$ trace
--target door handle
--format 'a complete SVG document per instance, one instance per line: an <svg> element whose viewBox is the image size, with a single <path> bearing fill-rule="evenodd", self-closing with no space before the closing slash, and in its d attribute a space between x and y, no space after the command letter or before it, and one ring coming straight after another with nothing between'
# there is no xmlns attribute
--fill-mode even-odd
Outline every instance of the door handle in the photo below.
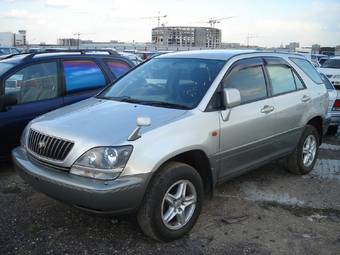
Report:
<svg viewBox="0 0 340 255"><path fill-rule="evenodd" d="M267 105L263 106L263 108L261 109L261 113L263 113L267 114L275 110L275 108L274 107L269 105Z"/></svg>
<svg viewBox="0 0 340 255"><path fill-rule="evenodd" d="M301 99L302 102L308 102L312 99L308 96L306 95L303 95L303 97Z"/></svg>

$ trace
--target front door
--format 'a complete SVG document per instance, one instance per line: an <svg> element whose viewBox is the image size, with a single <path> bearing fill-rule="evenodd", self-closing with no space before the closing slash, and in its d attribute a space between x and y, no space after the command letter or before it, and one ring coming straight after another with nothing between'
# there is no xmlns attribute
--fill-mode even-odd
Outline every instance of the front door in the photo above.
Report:
<svg viewBox="0 0 340 255"><path fill-rule="evenodd" d="M222 80L224 88L235 88L239 90L241 95L241 105L226 110L228 113L227 119L223 113L220 118L221 127L220 130L220 154L221 170L219 175L221 180L255 167L260 164L273 157L273 142L271 138L275 135L273 130L273 126L275 122L275 105L273 99L269 97L268 85L265 78L263 61L259 58L252 58L236 62L231 72Z"/></svg>

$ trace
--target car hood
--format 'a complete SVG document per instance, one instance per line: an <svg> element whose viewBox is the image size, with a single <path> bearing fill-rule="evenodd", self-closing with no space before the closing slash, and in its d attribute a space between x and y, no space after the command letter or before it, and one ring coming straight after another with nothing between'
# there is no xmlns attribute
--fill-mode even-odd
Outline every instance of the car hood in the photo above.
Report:
<svg viewBox="0 0 340 255"><path fill-rule="evenodd" d="M318 69L319 72L324 74L327 75L340 75L340 69L334 68L321 68L323 67L319 68Z"/></svg>
<svg viewBox="0 0 340 255"><path fill-rule="evenodd" d="M36 119L32 122L30 127L35 130L50 135L74 141L77 146L81 146L88 147L117 145L127 143L127 139L136 126L136 121L137 117L149 117L151 120L151 125L148 127L143 127L141 133L148 132L165 124L185 114L188 110L184 110L165 108L136 104L93 98L91 98L75 104L65 107L59 109L41 116Z"/></svg>

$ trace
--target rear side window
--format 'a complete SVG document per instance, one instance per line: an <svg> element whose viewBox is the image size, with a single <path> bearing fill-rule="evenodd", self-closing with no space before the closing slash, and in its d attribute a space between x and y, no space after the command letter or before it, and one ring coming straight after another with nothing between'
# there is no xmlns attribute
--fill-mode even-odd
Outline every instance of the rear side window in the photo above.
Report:
<svg viewBox="0 0 340 255"><path fill-rule="evenodd" d="M106 62L109 67L111 71L114 75L117 79L118 78L124 74L128 71L130 70L130 66L126 63L122 61L114 60L108 60Z"/></svg>
<svg viewBox="0 0 340 255"><path fill-rule="evenodd" d="M293 73L294 77L296 85L296 86L298 90L305 89L305 86L301 80L300 76L299 78L298 76L294 71Z"/></svg>
<svg viewBox="0 0 340 255"><path fill-rule="evenodd" d="M325 75L321 73L321 75L320 73L322 79L324 83L326 88L330 90L334 90L334 88L330 81L328 79Z"/></svg>
<svg viewBox="0 0 340 255"><path fill-rule="evenodd" d="M66 89L67 93L75 93L86 90L100 88L106 86L106 81L103 72L95 62L90 60L73 60L71 61L64 61L63 64L65 81L66 85Z"/></svg>
<svg viewBox="0 0 340 255"><path fill-rule="evenodd" d="M243 69L232 72L223 82L224 88L235 88L239 90L241 95L241 103L245 103L262 99L267 97L267 93L266 84L262 67L260 66L253 66L251 67L247 67Z"/></svg>
<svg viewBox="0 0 340 255"><path fill-rule="evenodd" d="M51 62L49 63L43 63L31 65L20 70L15 73L5 80L5 94L14 94L17 99L17 103L20 104L38 101L48 99L54 98L58 97L58 81L57 62Z"/></svg>
<svg viewBox="0 0 340 255"><path fill-rule="evenodd" d="M268 65L267 68L271 82L272 89L272 93L273 95L277 95L289 92L297 90L296 89L295 82L292 71L291 70L288 66L278 65Z"/></svg>
<svg viewBox="0 0 340 255"><path fill-rule="evenodd" d="M319 74L315 68L308 60L299 58L290 58L291 62L292 61L305 73L316 83L321 84L323 83Z"/></svg>

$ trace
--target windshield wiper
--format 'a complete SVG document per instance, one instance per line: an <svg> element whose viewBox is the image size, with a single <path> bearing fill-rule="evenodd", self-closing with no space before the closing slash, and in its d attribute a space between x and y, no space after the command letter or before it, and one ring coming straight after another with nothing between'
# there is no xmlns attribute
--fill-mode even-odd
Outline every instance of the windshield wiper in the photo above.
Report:
<svg viewBox="0 0 340 255"><path fill-rule="evenodd" d="M169 108L184 109L191 109L190 107L185 105L174 103L158 101L148 100L141 100L134 98L129 97L131 96L120 96L116 97L100 97L100 98L112 100L117 101L132 103L147 105L165 107Z"/></svg>
<svg viewBox="0 0 340 255"><path fill-rule="evenodd" d="M183 109L187 109L185 110L191 109L191 107L185 105L174 103L158 101L141 101L141 104L144 104L153 106L157 106L169 108Z"/></svg>

